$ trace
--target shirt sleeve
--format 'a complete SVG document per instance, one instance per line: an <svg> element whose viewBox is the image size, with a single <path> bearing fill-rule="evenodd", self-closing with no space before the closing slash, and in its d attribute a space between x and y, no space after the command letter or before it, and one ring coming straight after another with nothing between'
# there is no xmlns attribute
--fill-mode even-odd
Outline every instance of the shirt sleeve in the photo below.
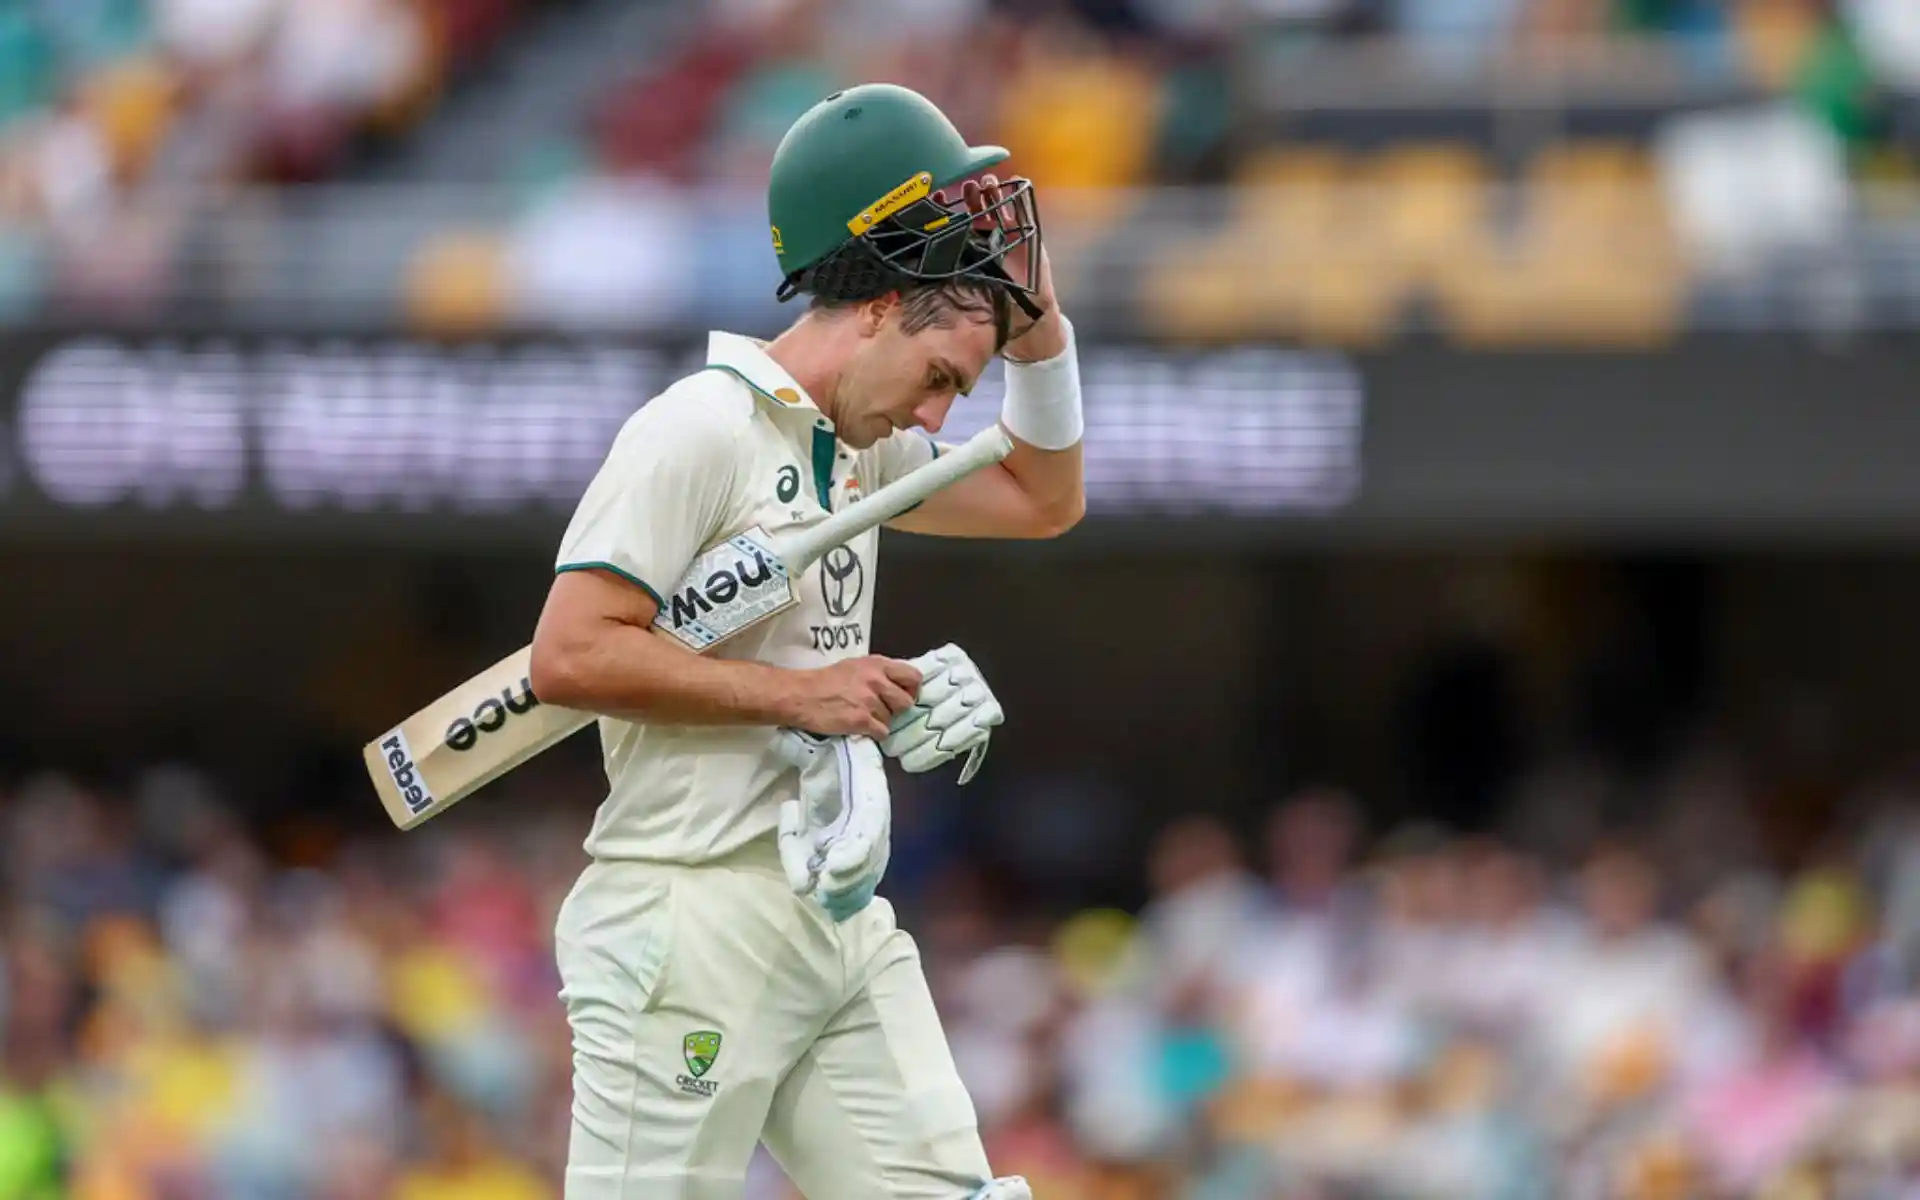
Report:
<svg viewBox="0 0 1920 1200"><path fill-rule="evenodd" d="M733 487L742 422L722 398L693 388L663 394L628 419L583 495L560 542L555 571L606 569L642 587L660 604L663 589L672 589L698 552L722 536Z"/></svg>
<svg viewBox="0 0 1920 1200"><path fill-rule="evenodd" d="M922 430L910 429L896 432L874 446L876 478L871 483L875 491L928 464L939 456L940 448L933 438Z"/></svg>

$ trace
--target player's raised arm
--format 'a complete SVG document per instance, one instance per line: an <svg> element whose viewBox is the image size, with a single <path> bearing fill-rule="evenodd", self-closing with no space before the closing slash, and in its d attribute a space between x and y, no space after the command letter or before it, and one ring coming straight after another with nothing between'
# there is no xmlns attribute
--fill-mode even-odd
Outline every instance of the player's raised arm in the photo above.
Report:
<svg viewBox="0 0 1920 1200"><path fill-rule="evenodd" d="M1084 428L1077 356L1072 328L1058 303L1045 246L1036 236L1032 255L1011 254L1001 261L1007 277L1022 288L1039 315L1029 319L1026 307L1011 316L1015 326L1000 353L1006 360L1006 394L1000 422L1015 440L1015 450L994 470L983 471L936 496L893 523L896 528L931 535L997 538L1053 538L1073 528L1085 513L1082 443ZM1016 178L1003 185L993 174L965 183L961 193L978 229L999 230L1002 236L1016 236L1024 218L1018 196L1031 196L1030 184ZM936 433L945 414L945 404L923 415L922 424ZM972 380L954 381L963 392Z"/></svg>

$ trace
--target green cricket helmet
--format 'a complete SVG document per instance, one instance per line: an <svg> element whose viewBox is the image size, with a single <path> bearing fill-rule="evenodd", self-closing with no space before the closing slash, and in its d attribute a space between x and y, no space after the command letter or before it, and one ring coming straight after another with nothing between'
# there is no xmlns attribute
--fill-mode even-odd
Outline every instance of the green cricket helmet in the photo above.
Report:
<svg viewBox="0 0 1920 1200"><path fill-rule="evenodd" d="M784 135L772 159L768 195L772 242L784 277L776 295L781 302L803 292L834 300L865 300L914 282L977 278L1003 287L1033 319L1041 315L1034 288L1016 283L1002 262L1016 250L1026 254L1024 280L1037 281L1041 240L1037 207L1028 181L1003 186L999 203L971 218L957 193L943 202L935 194L1006 159L1002 146L970 146L946 116L926 98L906 87L871 83L833 93L804 113Z"/></svg>

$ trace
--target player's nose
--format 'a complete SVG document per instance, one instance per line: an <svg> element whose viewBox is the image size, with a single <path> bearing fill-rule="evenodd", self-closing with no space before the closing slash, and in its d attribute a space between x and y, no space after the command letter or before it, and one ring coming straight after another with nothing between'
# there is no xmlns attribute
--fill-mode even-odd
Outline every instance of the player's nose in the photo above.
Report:
<svg viewBox="0 0 1920 1200"><path fill-rule="evenodd" d="M936 434L940 431L949 412L953 398L950 394L924 401L914 409L914 416L917 423L928 432Z"/></svg>

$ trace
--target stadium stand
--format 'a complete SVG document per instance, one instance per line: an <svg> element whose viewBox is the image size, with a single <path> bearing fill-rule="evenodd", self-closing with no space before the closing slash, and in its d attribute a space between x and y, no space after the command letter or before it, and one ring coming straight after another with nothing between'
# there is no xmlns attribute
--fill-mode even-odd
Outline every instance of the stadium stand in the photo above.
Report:
<svg viewBox="0 0 1920 1200"><path fill-rule="evenodd" d="M1345 0L1245 7L1191 0L1025 5L956 0L903 8L859 0L719 4L607 80L571 130L499 156L498 177L399 218L381 190L330 196L327 221L250 203L240 228L193 219L183 187L353 178L358 152L411 135L452 81L510 45L511 21L540 6L504 0L283 0L60 3L11 0L0 13L0 58L11 62L0 130L0 276L12 311L56 300L69 312L150 313L163 296L231 309L318 310L325 265L357 253L360 308L403 314L428 333L532 325L697 328L771 314L755 189L781 129L815 97L859 78L909 78L981 137L1003 141L1042 190L1064 278L1101 297L1089 319L1175 336L1286 336L1359 344L1430 328L1470 340L1645 342L1701 320L1756 311L1783 318L1801 254L1846 261L1916 184L1915 20L1901 0L1751 0ZM1869 276L1899 311L1917 283L1906 270ZM688 250L681 231L696 212L715 236ZM356 250L355 224L393 240L388 250ZM583 264L580 243L621 247L604 264ZM297 248L312 260L278 264L260 241ZM1214 189L1244 190L1221 220ZM1128 227L1145 219L1157 229L1147 249ZM1787 181L1756 204L1754 180Z"/></svg>

